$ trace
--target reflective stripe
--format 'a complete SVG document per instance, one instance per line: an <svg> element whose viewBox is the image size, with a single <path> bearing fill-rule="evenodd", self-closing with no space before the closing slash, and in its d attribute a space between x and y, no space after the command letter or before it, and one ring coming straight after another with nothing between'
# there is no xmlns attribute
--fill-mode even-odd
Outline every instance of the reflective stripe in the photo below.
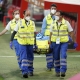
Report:
<svg viewBox="0 0 80 80"><path fill-rule="evenodd" d="M55 67L60 66L60 64L54 64Z"/></svg>
<svg viewBox="0 0 80 80"><path fill-rule="evenodd" d="M65 63L61 63L61 65L68 65Z"/></svg>
<svg viewBox="0 0 80 80"><path fill-rule="evenodd" d="M61 59L61 61L66 61L64 62L68 61L65 59Z"/></svg>
<svg viewBox="0 0 80 80"><path fill-rule="evenodd" d="M25 60L22 60L22 62L32 62L34 61L27 60L23 59Z"/></svg>
<svg viewBox="0 0 80 80"><path fill-rule="evenodd" d="M31 37L27 36L28 37L22 36L23 37L19 36L17 37L22 38L33 38L35 37Z"/></svg>
<svg viewBox="0 0 80 80"><path fill-rule="evenodd" d="M34 34L34 32L23 32L25 33L21 32L18 32L18 34Z"/></svg>
<svg viewBox="0 0 80 80"><path fill-rule="evenodd" d="M53 56L48 56L45 58L53 58Z"/></svg>
<svg viewBox="0 0 80 80"><path fill-rule="evenodd" d="M68 36L68 34L59 34L59 36ZM58 36L58 34L51 34L54 36Z"/></svg>
<svg viewBox="0 0 80 80"><path fill-rule="evenodd" d="M33 66L33 64L23 64L20 66Z"/></svg>
<svg viewBox="0 0 80 80"><path fill-rule="evenodd" d="M47 61L48 63L53 61L54 60L49 60Z"/></svg>
<svg viewBox="0 0 80 80"><path fill-rule="evenodd" d="M47 24L47 26L51 26L51 24Z"/></svg>
<svg viewBox="0 0 80 80"><path fill-rule="evenodd" d="M50 28L47 28L46 31L48 31L49 30L50 32Z"/></svg>
<svg viewBox="0 0 80 80"><path fill-rule="evenodd" d="M33 61L28 60L28 62L32 62L33 64Z"/></svg>
<svg viewBox="0 0 80 80"><path fill-rule="evenodd" d="M59 32L66 32L68 30L59 30ZM58 32L58 30L53 30L53 32Z"/></svg>
<svg viewBox="0 0 80 80"><path fill-rule="evenodd" d="M60 62L60 60L57 60L53 62L57 63L55 62Z"/></svg>
<svg viewBox="0 0 80 80"><path fill-rule="evenodd" d="M30 64L23 64L20 66L28 66Z"/></svg>
<svg viewBox="0 0 80 80"><path fill-rule="evenodd" d="M28 62L28 60L24 59L23 58L22 62Z"/></svg>
<svg viewBox="0 0 80 80"><path fill-rule="evenodd" d="M29 66L33 66L33 63L29 63Z"/></svg>

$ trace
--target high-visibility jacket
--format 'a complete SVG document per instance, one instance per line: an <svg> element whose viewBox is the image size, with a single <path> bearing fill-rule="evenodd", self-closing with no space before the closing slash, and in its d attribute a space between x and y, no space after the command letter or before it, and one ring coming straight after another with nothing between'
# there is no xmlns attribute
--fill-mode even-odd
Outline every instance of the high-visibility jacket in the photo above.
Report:
<svg viewBox="0 0 80 80"><path fill-rule="evenodd" d="M12 21L11 19L11 25L10 23L11 31L11 35L13 33L14 29L15 28L17 23L16 22L14 18ZM17 39L17 33L14 38L15 39Z"/></svg>
<svg viewBox="0 0 80 80"><path fill-rule="evenodd" d="M52 42L56 42L56 39L59 38L60 38L60 42L68 42L69 41L68 34L68 28L66 22L67 21L63 18L60 26L59 27L57 22L53 24L52 33L51 40Z"/></svg>
<svg viewBox="0 0 80 80"><path fill-rule="evenodd" d="M46 20L47 24L46 29L44 34L45 36L49 36L50 34L50 29L51 25L55 20L54 21L49 13L46 17Z"/></svg>
<svg viewBox="0 0 80 80"><path fill-rule="evenodd" d="M19 26L18 35L18 39L17 39L19 43L19 44L24 45L34 45L34 32L35 28L34 30L35 27L34 22L30 20L28 26L26 23L24 19L23 18L19 24L18 22Z"/></svg>

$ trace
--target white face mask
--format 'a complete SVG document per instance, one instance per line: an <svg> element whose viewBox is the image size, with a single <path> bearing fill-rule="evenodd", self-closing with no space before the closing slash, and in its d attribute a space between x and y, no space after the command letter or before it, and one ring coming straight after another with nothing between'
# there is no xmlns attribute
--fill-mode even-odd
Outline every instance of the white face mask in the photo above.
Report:
<svg viewBox="0 0 80 80"><path fill-rule="evenodd" d="M52 9L54 10L51 10L51 13L54 14L56 13L56 10Z"/></svg>
<svg viewBox="0 0 80 80"><path fill-rule="evenodd" d="M15 19L19 19L20 17L20 15L18 13L16 16L15 14Z"/></svg>
<svg viewBox="0 0 80 80"><path fill-rule="evenodd" d="M30 16L26 16L28 17L24 18L28 21L30 20Z"/></svg>
<svg viewBox="0 0 80 80"><path fill-rule="evenodd" d="M55 20L59 20L59 16L55 16Z"/></svg>

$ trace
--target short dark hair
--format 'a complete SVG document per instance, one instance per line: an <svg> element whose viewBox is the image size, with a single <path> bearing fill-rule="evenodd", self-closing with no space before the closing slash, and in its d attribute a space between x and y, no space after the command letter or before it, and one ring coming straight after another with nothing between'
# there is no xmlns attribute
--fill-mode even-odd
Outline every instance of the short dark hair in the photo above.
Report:
<svg viewBox="0 0 80 80"><path fill-rule="evenodd" d="M55 4L51 4L51 7L56 7L57 9L57 5Z"/></svg>
<svg viewBox="0 0 80 80"><path fill-rule="evenodd" d="M21 12L20 11L19 9L14 9L13 12L13 16L16 11L17 11Z"/></svg>
<svg viewBox="0 0 80 80"><path fill-rule="evenodd" d="M63 16L63 14L64 16L63 11L60 10L56 11L60 13L60 16Z"/></svg>

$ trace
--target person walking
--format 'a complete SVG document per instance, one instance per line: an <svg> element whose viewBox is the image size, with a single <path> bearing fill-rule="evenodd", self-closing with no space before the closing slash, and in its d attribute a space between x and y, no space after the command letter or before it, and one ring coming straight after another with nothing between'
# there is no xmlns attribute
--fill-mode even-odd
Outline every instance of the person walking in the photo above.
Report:
<svg viewBox="0 0 80 80"><path fill-rule="evenodd" d="M58 21L50 26L52 26L50 30L50 39L53 50L53 53L52 51L54 58L54 63L56 75L58 77L62 76L60 77L65 77L67 69L67 55L68 43L69 39L68 35L70 35L72 38L74 42L74 47L75 49L78 45L76 42L75 38L74 37L73 29L68 21L63 18L63 12L61 11L57 11L55 15L55 19Z"/></svg>
<svg viewBox="0 0 80 80"><path fill-rule="evenodd" d="M28 10L26 10L24 16L25 17L21 20L22 21L17 24L11 37L11 42L12 42L14 37L17 32L18 34L18 39L17 40L19 44L19 52L18 52L20 56L21 68L23 77L26 78L28 78L28 74L29 76L33 76L33 68L34 70L33 65L34 56L33 51L33 45L36 45L36 33L35 32L36 30L34 21L31 20L31 18L30 11Z"/></svg>
<svg viewBox="0 0 80 80"><path fill-rule="evenodd" d="M10 21L9 22L6 26L6 27L1 33L0 31L0 36L1 36L11 29L11 34L12 34L15 27L17 23L21 20L20 15L20 13L18 9L15 9L13 12L13 19ZM13 46L11 45L14 45L15 51L17 58L19 66L19 69L21 67L20 64L19 56L18 51L18 46L17 37L17 33L14 38L13 42L10 43L10 48L13 49Z"/></svg>

